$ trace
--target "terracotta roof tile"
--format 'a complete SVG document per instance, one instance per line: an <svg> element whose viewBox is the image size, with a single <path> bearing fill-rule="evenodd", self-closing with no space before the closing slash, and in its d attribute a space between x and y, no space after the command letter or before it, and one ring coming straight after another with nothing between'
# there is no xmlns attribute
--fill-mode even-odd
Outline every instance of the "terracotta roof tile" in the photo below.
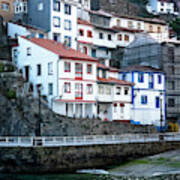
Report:
<svg viewBox="0 0 180 180"><path fill-rule="evenodd" d="M100 77L97 78L99 82L106 83L110 83L124 85L131 86L135 85L132 83L127 81L121 80L115 78L109 77L111 78L98 78Z"/></svg>
<svg viewBox="0 0 180 180"><path fill-rule="evenodd" d="M97 59L91 57L86 55L86 54L81 53L81 52L68 47L66 47L62 44L52 40L46 39L35 38L31 38L21 37L31 42L48 50L58 55L59 55L60 58L63 58L75 60L92 61L97 62Z"/></svg>
<svg viewBox="0 0 180 180"><path fill-rule="evenodd" d="M90 22L83 20L79 18L78 19L78 24L87 25L89 26L93 26Z"/></svg>

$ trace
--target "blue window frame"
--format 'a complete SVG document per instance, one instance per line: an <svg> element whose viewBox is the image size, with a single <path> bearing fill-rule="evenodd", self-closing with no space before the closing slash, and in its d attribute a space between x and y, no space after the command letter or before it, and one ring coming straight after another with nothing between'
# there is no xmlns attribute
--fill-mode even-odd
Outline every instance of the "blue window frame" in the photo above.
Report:
<svg viewBox="0 0 180 180"><path fill-rule="evenodd" d="M53 19L53 23L54 27L60 27L61 23L61 21L60 17L54 16Z"/></svg>
<svg viewBox="0 0 180 180"><path fill-rule="evenodd" d="M39 38L43 39L44 38L44 34L41 34L40 32L39 37Z"/></svg>
<svg viewBox="0 0 180 180"><path fill-rule="evenodd" d="M143 95L141 97L141 104L147 104L148 103L148 99L147 96Z"/></svg>
<svg viewBox="0 0 180 180"><path fill-rule="evenodd" d="M67 4L65 4L64 7L64 13L70 15L71 15L71 5Z"/></svg>
<svg viewBox="0 0 180 180"><path fill-rule="evenodd" d="M122 78L122 80L126 80L126 75L127 74L123 73Z"/></svg>
<svg viewBox="0 0 180 180"><path fill-rule="evenodd" d="M91 57L96 57L96 49L92 49L91 55L93 56Z"/></svg>
<svg viewBox="0 0 180 180"><path fill-rule="evenodd" d="M161 84L162 82L162 76L160 75L158 75L158 84Z"/></svg>
<svg viewBox="0 0 180 180"><path fill-rule="evenodd" d="M69 30L69 32L72 28L72 25L70 20L64 20L64 28L65 30Z"/></svg>
<svg viewBox="0 0 180 180"><path fill-rule="evenodd" d="M149 87L150 89L154 88L154 78L153 74L149 74Z"/></svg>
<svg viewBox="0 0 180 180"><path fill-rule="evenodd" d="M157 96L155 100L156 104L156 108L160 108L160 98L158 97Z"/></svg>
<svg viewBox="0 0 180 180"><path fill-rule="evenodd" d="M58 0L54 0L53 3L53 10L59 12L60 12L61 6L60 1Z"/></svg>
<svg viewBox="0 0 180 180"><path fill-rule="evenodd" d="M142 83L143 81L144 83L144 73L143 72L139 72L138 75L138 82Z"/></svg>
<svg viewBox="0 0 180 180"><path fill-rule="evenodd" d="M69 36L64 36L64 41L66 41L67 45L67 46L71 47L71 37Z"/></svg>

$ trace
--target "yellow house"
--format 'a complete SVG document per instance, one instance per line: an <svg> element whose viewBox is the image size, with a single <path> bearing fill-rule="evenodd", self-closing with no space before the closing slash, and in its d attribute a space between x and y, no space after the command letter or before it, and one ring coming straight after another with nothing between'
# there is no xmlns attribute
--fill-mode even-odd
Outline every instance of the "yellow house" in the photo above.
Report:
<svg viewBox="0 0 180 180"><path fill-rule="evenodd" d="M5 21L8 21L12 19L14 14L14 7L13 6L14 0L0 0L0 16L2 16Z"/></svg>

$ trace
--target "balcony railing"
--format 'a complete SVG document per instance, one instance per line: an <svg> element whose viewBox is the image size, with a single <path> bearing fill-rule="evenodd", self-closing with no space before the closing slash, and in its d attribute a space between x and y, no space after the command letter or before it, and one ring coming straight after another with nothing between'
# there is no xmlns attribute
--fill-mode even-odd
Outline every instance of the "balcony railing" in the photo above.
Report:
<svg viewBox="0 0 180 180"><path fill-rule="evenodd" d="M144 143L157 142L161 140L168 141L180 141L180 134L176 133L167 133L165 134L133 134L113 135L102 135L88 136L84 136L70 137L72 136L64 137L0 137L0 147L31 147L35 146L51 147L72 146L81 146L111 144L140 143Z"/></svg>

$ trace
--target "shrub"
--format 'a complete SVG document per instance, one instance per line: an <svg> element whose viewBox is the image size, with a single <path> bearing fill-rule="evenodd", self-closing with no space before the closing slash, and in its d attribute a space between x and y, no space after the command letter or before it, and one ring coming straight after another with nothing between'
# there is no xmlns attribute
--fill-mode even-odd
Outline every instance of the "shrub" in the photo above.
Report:
<svg viewBox="0 0 180 180"><path fill-rule="evenodd" d="M8 99L16 99L16 91L12 90L10 90L6 92L5 95Z"/></svg>

